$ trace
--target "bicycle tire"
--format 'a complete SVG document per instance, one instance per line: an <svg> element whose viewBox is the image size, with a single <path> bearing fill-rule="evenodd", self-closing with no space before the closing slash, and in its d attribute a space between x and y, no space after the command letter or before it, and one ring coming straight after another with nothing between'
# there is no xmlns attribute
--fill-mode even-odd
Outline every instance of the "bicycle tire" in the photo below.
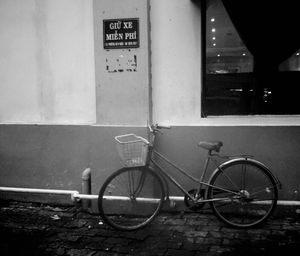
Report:
<svg viewBox="0 0 300 256"><path fill-rule="evenodd" d="M163 184L159 176L152 170L147 167L133 167L129 168L122 168L111 175L104 183L99 192L98 205L99 213L105 222L114 228L127 231L136 230L144 227L152 221L157 215L162 207L165 195Z"/></svg>
<svg viewBox="0 0 300 256"><path fill-rule="evenodd" d="M267 167L255 160L251 159L238 159L236 160L232 160L220 166L211 177L209 184L211 185L208 190L208 198L211 199L210 206L219 219L233 227L244 228L254 227L265 222L272 213L277 205L278 194L277 181Z"/></svg>

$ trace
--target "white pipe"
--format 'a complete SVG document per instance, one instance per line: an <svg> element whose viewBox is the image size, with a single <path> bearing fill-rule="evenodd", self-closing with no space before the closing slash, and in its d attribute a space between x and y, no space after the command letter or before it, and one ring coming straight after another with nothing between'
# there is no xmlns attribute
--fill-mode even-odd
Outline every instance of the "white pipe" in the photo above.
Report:
<svg viewBox="0 0 300 256"><path fill-rule="evenodd" d="M292 200L278 200L277 203L277 205L294 206L300 206L300 201ZM176 196L169 196L170 200L178 201L181 202L179 201L184 201L184 197ZM267 205L267 202L266 203Z"/></svg>
<svg viewBox="0 0 300 256"><path fill-rule="evenodd" d="M74 193L73 198L78 199L88 199L92 200L94 199L98 199L98 195L83 194L75 194Z"/></svg>
<svg viewBox="0 0 300 256"><path fill-rule="evenodd" d="M282 200L278 200L277 203L277 205L294 206L300 206L300 201ZM98 199L98 195L90 195L78 194L74 196L75 198L88 199ZM108 200L125 200L129 199L127 197L109 196L105 196L105 199ZM169 199L173 201L182 202L184 201L184 197L176 196L170 196ZM254 202L257 204L270 204L270 202L268 201L263 201L259 202ZM157 199L146 199L146 197L144 201L152 202L157 202ZM138 200L143 201L144 198L141 198Z"/></svg>
<svg viewBox="0 0 300 256"><path fill-rule="evenodd" d="M300 206L300 201L296 201L284 200L278 200L277 203L277 205L281 205L292 206Z"/></svg>
<svg viewBox="0 0 300 256"><path fill-rule="evenodd" d="M79 192L75 190L65 190L47 189L43 189L25 188L5 187L0 187L0 192L15 192L34 193L38 193L59 194L63 194L70 195L72 200L85 199L98 199L98 195L79 194ZM284 200L278 200L276 205L291 206L300 206L300 201ZM170 200L179 201L184 201L184 197L174 196L169 196ZM117 200L120 198L116 197L111 197L107 196L106 199L111 200ZM144 201L151 201L151 199L148 199ZM153 199L154 202L157 199Z"/></svg>
<svg viewBox="0 0 300 256"><path fill-rule="evenodd" d="M26 188L6 187L0 187L0 192L9 192L28 193L35 193L52 194L69 195L71 196L71 200L73 201L77 199L77 194L78 196L79 192L75 190L64 190L48 189L44 189Z"/></svg>
<svg viewBox="0 0 300 256"><path fill-rule="evenodd" d="M277 205L290 206L300 206L300 201L292 200L278 200L277 203ZM184 201L184 197L174 196L175 197L169 196L170 200L178 201L181 202L179 201ZM268 201L265 201L265 204L268 204ZM258 204L259 204L259 202L255 202ZM264 204L263 201L262 204Z"/></svg>
<svg viewBox="0 0 300 256"><path fill-rule="evenodd" d="M59 194L70 194L79 193L78 191L72 190L65 190L47 189L40 189L28 188L24 188L6 187L0 187L0 191L9 192L19 192L36 193L42 193Z"/></svg>

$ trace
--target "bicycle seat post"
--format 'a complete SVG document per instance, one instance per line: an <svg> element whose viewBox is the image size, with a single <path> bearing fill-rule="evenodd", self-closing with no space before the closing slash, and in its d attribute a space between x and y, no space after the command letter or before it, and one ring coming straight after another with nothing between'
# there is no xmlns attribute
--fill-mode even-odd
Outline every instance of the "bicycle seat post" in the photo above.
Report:
<svg viewBox="0 0 300 256"><path fill-rule="evenodd" d="M208 150L207 156L205 161L203 170L199 181L200 181L197 193L198 194L200 193L202 188L202 183L200 182L203 182L205 178L206 173L209 165L210 159L212 155L212 154L211 150Z"/></svg>

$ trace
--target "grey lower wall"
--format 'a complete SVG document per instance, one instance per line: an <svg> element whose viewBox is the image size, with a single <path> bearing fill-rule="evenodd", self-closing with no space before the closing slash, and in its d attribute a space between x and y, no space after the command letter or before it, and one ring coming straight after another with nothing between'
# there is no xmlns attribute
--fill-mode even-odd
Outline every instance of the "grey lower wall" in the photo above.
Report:
<svg viewBox="0 0 300 256"><path fill-rule="evenodd" d="M96 195L105 178L115 170L121 167L113 139L116 135L128 133L136 133L142 136L146 136L146 128L140 127L120 127L86 126L33 125L0 125L0 186L11 187L21 187L76 190L81 191L81 176L84 169L88 167L92 169L92 193ZM280 180L283 186L280 195L280 200L300 200L299 191L300 172L298 168L300 164L300 127L174 127L158 137L157 144L157 149L162 152L181 167L188 170L194 176L199 177L206 153L203 149L196 147L199 140L221 140L224 144L221 152L225 154L247 154L254 155L256 159L266 164ZM188 189L194 187L189 181L181 179ZM177 189L172 188L172 195L181 195ZM215 169L211 167L210 172Z"/></svg>
<svg viewBox="0 0 300 256"><path fill-rule="evenodd" d="M140 128L106 127L88 126L18 125L0 125L0 186L13 187L39 188L52 189L76 190L81 191L81 180L82 172L88 167L92 169L92 193L98 193L99 188L106 177L115 170L121 167L114 141L114 136L133 132L145 136L146 128Z"/></svg>
<svg viewBox="0 0 300 256"><path fill-rule="evenodd" d="M175 127L165 133L160 138L158 145L161 151L165 152L169 158L179 163L181 167L186 168L194 175L200 177L199 171L203 169L204 160L206 156L206 151L196 146L200 140L204 140L213 141L218 140L222 141L224 145L221 150L221 154L235 155L242 154L253 155L256 160L260 161L270 168L273 173L278 177L282 184L282 189L279 194L281 200L300 200L300 173L299 169L300 163L300 127L277 127L273 126L257 127L227 127ZM210 173L216 168L211 165Z"/></svg>

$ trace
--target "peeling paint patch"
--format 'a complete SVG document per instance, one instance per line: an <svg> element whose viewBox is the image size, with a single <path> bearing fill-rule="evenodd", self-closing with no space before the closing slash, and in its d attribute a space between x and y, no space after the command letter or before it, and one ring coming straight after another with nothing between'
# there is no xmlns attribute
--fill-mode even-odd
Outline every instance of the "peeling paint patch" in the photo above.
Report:
<svg viewBox="0 0 300 256"><path fill-rule="evenodd" d="M137 55L127 54L120 54L122 55L111 57L107 57L105 61L106 61L106 70L108 73L112 73L133 72L137 72Z"/></svg>

